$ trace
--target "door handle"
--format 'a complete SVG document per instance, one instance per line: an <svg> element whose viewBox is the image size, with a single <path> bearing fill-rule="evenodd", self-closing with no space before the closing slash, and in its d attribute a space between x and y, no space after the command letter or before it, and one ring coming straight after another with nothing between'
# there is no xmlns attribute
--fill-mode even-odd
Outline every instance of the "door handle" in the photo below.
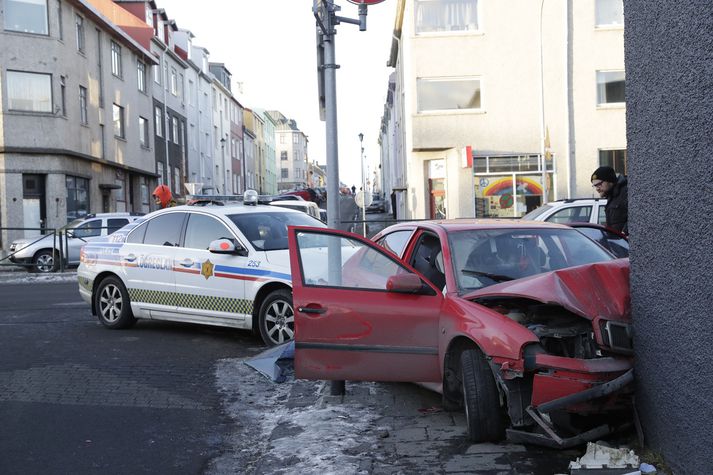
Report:
<svg viewBox="0 0 713 475"><path fill-rule="evenodd" d="M133 254L129 254L123 257L123 258L125 261L132 262L136 260L136 256Z"/></svg>
<svg viewBox="0 0 713 475"><path fill-rule="evenodd" d="M194 266L194 261L190 259L184 259L180 264L181 266L189 268Z"/></svg>
<svg viewBox="0 0 713 475"><path fill-rule="evenodd" d="M298 311L302 313L311 314L321 314L325 313L328 309L321 307L316 308L302 307L298 307Z"/></svg>

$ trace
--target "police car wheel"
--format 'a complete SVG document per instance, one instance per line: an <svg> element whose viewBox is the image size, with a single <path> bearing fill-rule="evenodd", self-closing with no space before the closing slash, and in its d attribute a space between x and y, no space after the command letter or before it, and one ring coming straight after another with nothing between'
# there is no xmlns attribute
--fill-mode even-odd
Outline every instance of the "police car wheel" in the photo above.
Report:
<svg viewBox="0 0 713 475"><path fill-rule="evenodd" d="M268 295L261 305L259 315L259 327L261 336L264 342L269 346L274 346L294 339L294 312L292 304L292 296L290 291L285 289L280 289L274 291Z"/></svg>
<svg viewBox="0 0 713 475"><path fill-rule="evenodd" d="M135 318L132 314L128 293L121 281L115 277L107 277L99 284L95 297L95 306L99 320L104 326L114 329L120 329L129 327L135 323Z"/></svg>

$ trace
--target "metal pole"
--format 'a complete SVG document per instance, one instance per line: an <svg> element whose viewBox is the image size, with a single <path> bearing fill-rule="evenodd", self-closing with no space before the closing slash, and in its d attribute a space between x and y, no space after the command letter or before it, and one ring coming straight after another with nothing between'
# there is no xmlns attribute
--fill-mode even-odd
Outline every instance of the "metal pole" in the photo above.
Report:
<svg viewBox="0 0 713 475"><path fill-rule="evenodd" d="M545 113L544 90L544 62L543 58L544 54L543 49L543 13L545 0L541 0L540 17L540 34L539 38L540 68L540 104L541 108L540 127L540 158L542 181L542 200L541 204L547 204L547 186L545 150Z"/></svg>
<svg viewBox="0 0 713 475"><path fill-rule="evenodd" d="M367 194L366 185L366 172L364 151L363 144L363 134L359 134L360 141L361 157L362 179L362 211L363 231L363 235L366 239L367 235L366 214L365 212L367 200L366 198Z"/></svg>

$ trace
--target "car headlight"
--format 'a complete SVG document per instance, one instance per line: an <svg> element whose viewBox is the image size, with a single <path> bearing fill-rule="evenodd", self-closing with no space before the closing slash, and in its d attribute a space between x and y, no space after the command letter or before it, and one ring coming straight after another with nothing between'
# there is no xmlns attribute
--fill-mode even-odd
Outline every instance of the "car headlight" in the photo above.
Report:
<svg viewBox="0 0 713 475"><path fill-rule="evenodd" d="M613 321L602 321L600 324L604 344L613 350L618 351L630 352L633 351L633 330L631 324Z"/></svg>

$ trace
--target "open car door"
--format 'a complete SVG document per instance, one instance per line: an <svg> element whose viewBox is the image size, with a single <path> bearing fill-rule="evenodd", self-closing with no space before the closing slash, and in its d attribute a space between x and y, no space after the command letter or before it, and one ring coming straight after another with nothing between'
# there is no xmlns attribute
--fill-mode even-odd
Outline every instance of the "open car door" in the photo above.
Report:
<svg viewBox="0 0 713 475"><path fill-rule="evenodd" d="M438 347L438 331L443 295L412 268L378 245L355 234L329 229L305 227L289 227L289 244L295 318L295 373L298 378L326 380L401 381L440 382Z"/></svg>

